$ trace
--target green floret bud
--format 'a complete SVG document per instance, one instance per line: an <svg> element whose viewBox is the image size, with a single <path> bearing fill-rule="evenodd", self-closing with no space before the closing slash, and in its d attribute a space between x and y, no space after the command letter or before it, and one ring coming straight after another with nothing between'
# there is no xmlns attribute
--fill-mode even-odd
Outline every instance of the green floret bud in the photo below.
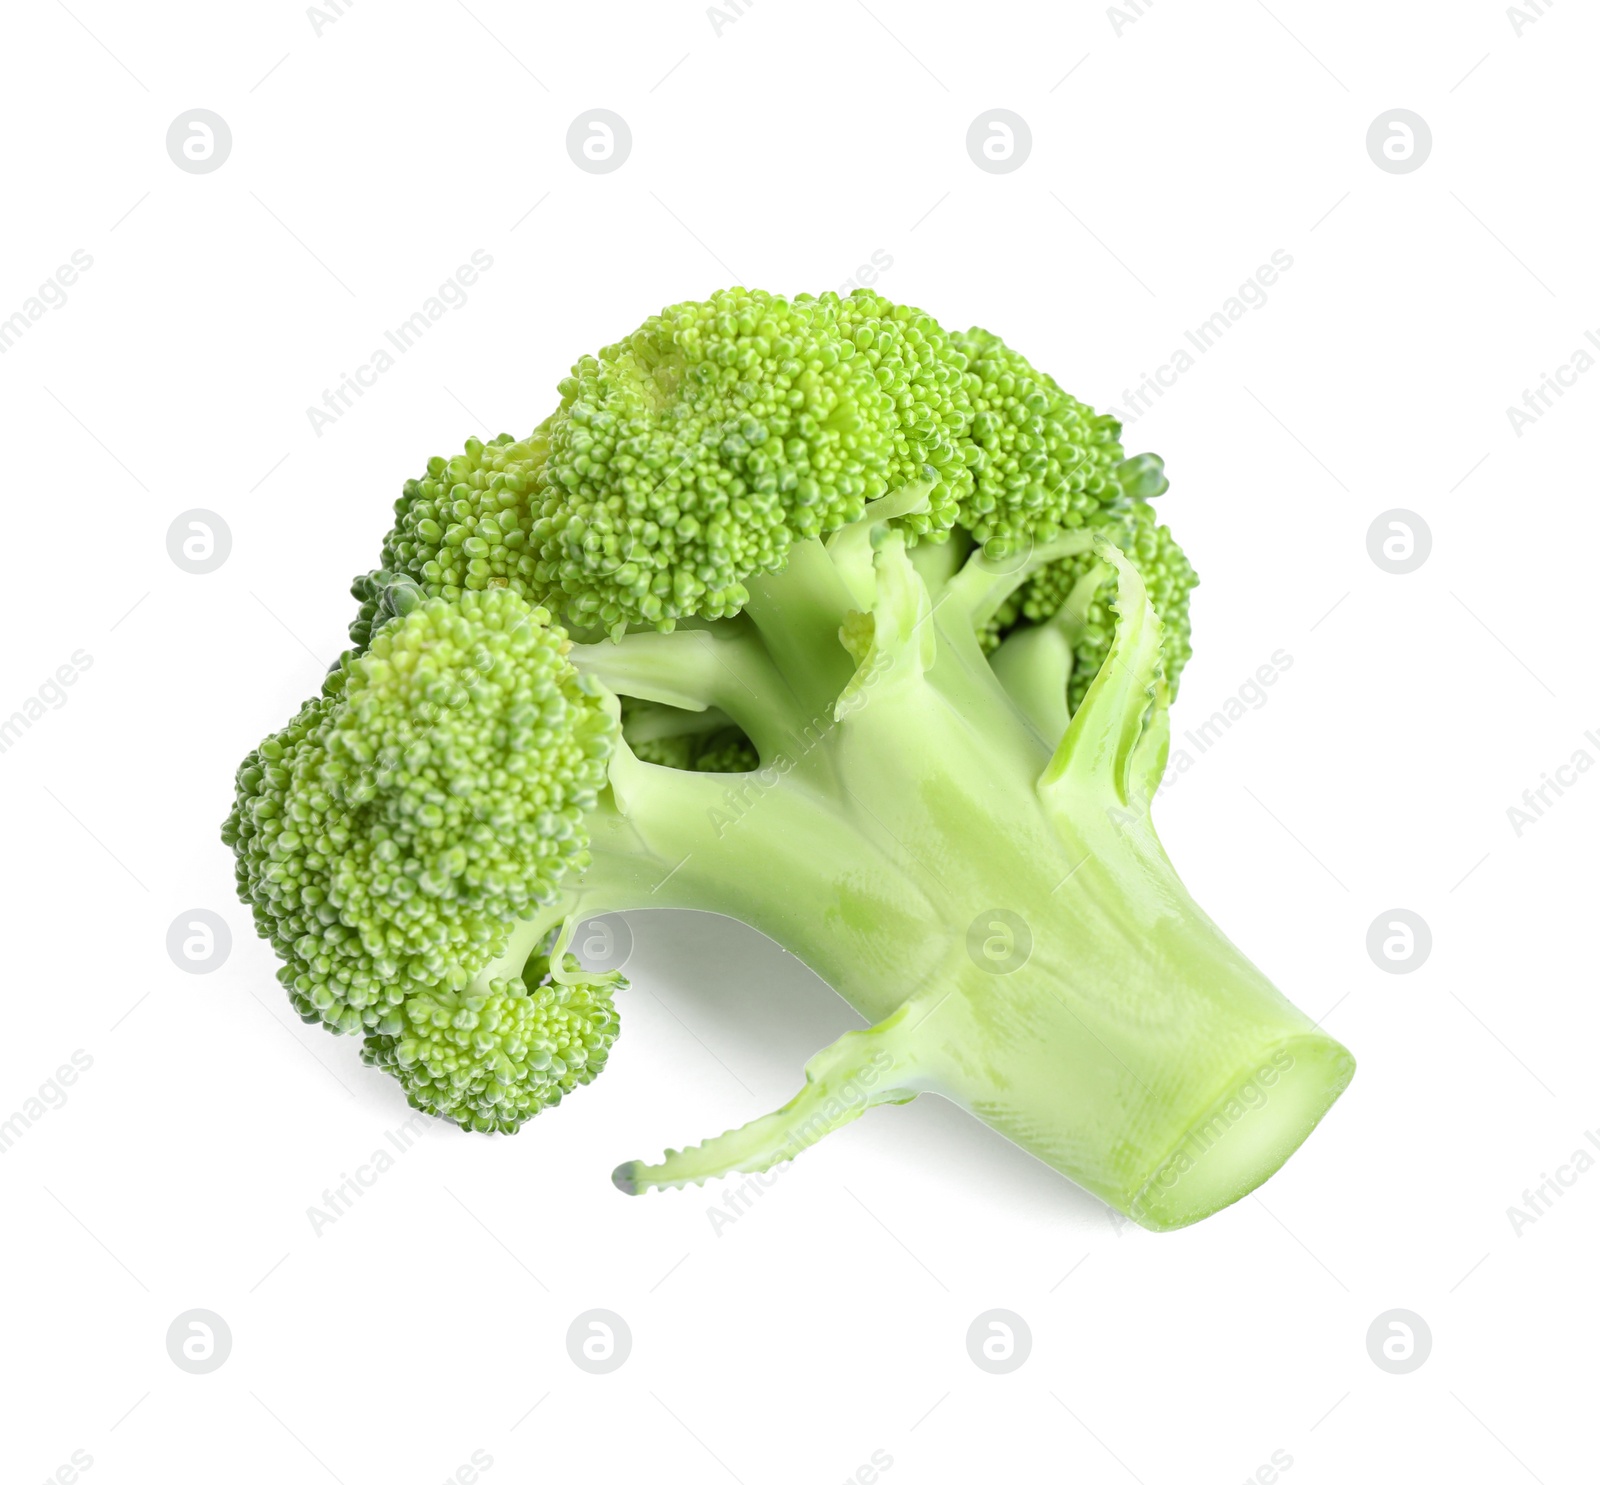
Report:
<svg viewBox="0 0 1600 1485"><path fill-rule="evenodd" d="M542 598L535 581L536 560L530 540L533 523L532 493L549 448L543 426L519 441L504 433L488 443L469 438L462 453L448 460L435 455L421 478L407 481L395 506L395 521L383 544L380 569L356 578L351 591L362 606L350 630L353 645L364 650L375 625L383 622L382 595L398 579L410 579L425 596L455 599L463 593L505 587L533 602Z"/></svg>
<svg viewBox="0 0 1600 1485"><path fill-rule="evenodd" d="M691 735L677 735L647 739L630 745L634 753L641 761L672 769L688 770L693 768L699 739Z"/></svg>
<svg viewBox="0 0 1600 1485"><path fill-rule="evenodd" d="M629 733L629 705L625 698L623 712L624 733L635 756L642 761L681 771L732 773L753 771L760 766L759 756L749 738L737 727L720 727L713 730L654 735L636 738Z"/></svg>
<svg viewBox="0 0 1600 1485"><path fill-rule="evenodd" d="M760 767L759 755L748 737L737 728L733 728L706 735L691 764L694 771L717 773L740 773L753 771Z"/></svg>
<svg viewBox="0 0 1600 1485"><path fill-rule="evenodd" d="M394 1019L395 1025L365 1038L362 1061L391 1073L400 1083L412 1108L453 1120L468 1131L509 1133L577 1087L592 1081L602 1071L620 1028L612 991L627 984L616 975L585 977L575 956L564 956L565 973L574 983L553 983L547 956L532 957L519 980L491 979L485 993L425 993L412 996Z"/></svg>
<svg viewBox="0 0 1600 1485"><path fill-rule="evenodd" d="M859 518L868 502L937 459L949 467L959 414L959 366L939 361L937 327L913 310L901 315L875 296L842 304L835 296L786 298L732 288L703 303L672 305L625 340L581 360L561 384L562 406L549 425L550 451L542 476L544 497L534 528L539 585L566 594L566 613L575 624L619 633L631 623L669 629L682 617L728 618L747 600L746 578L782 568L793 541L825 533ZM943 505L928 520L948 523L954 513L950 482L941 481Z"/></svg>
<svg viewBox="0 0 1600 1485"><path fill-rule="evenodd" d="M1112 602L1117 580L1092 551L1043 566L1002 605L979 637L985 650L992 650L1006 633L1021 623L1043 624L1058 615L1083 577L1098 567L1102 580L1076 618L1072 674L1067 686L1068 709L1076 711L1110 651L1118 620ZM1094 522L1137 568L1163 630L1162 671L1171 694L1177 696L1179 678L1194 651L1189 639L1189 594L1200 581L1169 529L1157 525L1155 512L1141 501L1128 509Z"/></svg>
<svg viewBox="0 0 1600 1485"><path fill-rule="evenodd" d="M350 658L284 731L255 749L238 771L236 803L222 834L235 851L239 892L284 963L279 974L299 1015L344 1033L377 1028L417 992L457 992L504 950L513 925L553 899L564 877L588 864L585 816L603 785L616 729L595 691L564 658L569 643L546 615L505 588L444 599L400 600L410 611L378 627L366 655Z"/></svg>
<svg viewBox="0 0 1600 1485"><path fill-rule="evenodd" d="M717 709L695 712L625 696L620 697L622 733L635 757L644 762L681 771L728 773L752 771L760 766L757 751L746 734Z"/></svg>
<svg viewBox="0 0 1600 1485"><path fill-rule="evenodd" d="M663 310L625 339L581 359L560 385L561 406L526 439L469 440L461 456L430 459L425 475L406 484L376 570L357 578L352 590L361 607L350 634L358 652L395 609L391 588L408 583L427 598L504 588L557 609L573 627L619 636L630 628L672 629L683 618L731 618L748 600L747 580L782 569L793 544L859 520L871 500L916 481L928 484L927 504L895 520L910 542L942 541L957 527L995 558L1029 550L1079 526L1102 524L1166 488L1159 458L1124 459L1116 419L1095 413L986 330L947 334L930 315L867 290L790 298L735 287ZM679 766L677 743L640 754Z"/></svg>
<svg viewBox="0 0 1600 1485"><path fill-rule="evenodd" d="M974 414L964 356L941 326L921 309L892 303L869 288L859 288L842 300L828 292L820 301L834 310L841 333L873 369L879 385L893 398L900 414L893 434L889 471L889 489L925 479L932 482L925 508L900 518L897 524L910 535L942 537L954 524L959 509L972 500L973 475L969 459L969 433Z"/></svg>
<svg viewBox="0 0 1600 1485"><path fill-rule="evenodd" d="M646 739L631 745L636 756L642 761L673 769L697 772L734 773L755 771L760 765L758 754L746 736L736 728L709 734L696 734Z"/></svg>
<svg viewBox="0 0 1600 1485"><path fill-rule="evenodd" d="M951 338L968 360L970 397L974 412L967 452L975 486L961 507L960 524L995 559L1032 548L1091 521L1100 507L1125 497L1115 469L1123 460L1119 424L1112 416L1095 413L987 331L975 328Z"/></svg>

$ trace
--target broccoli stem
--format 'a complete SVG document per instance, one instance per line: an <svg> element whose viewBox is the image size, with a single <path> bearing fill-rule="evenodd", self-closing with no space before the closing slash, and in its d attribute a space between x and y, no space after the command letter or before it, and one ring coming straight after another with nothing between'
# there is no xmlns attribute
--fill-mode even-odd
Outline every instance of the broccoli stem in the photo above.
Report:
<svg viewBox="0 0 1600 1485"><path fill-rule="evenodd" d="M944 613L930 626L903 544L893 533L875 548L878 587L870 649L844 690L837 723L816 742L829 766L802 777L779 774L728 831L669 818L686 858L662 889L673 904L733 912L809 963L877 1027L847 1036L812 1062L805 1087L785 1108L696 1148L619 1168L617 1183L630 1192L767 1167L877 1103L938 1091L1142 1224L1161 1231L1196 1221L1265 1181L1309 1133L1354 1072L1349 1053L1288 1003L1194 903L1157 840L1147 810L1166 752L1166 689L1161 670L1161 630L1137 574L1113 547L1100 550L1119 574L1118 626L1111 652L1053 753L983 661L945 642ZM756 622L774 656L784 654L783 622L816 628L829 598L812 568L792 591L773 579ZM660 855L663 836L647 790L629 820ZM981 596L996 586L974 559L944 590ZM938 663L928 665L931 626L939 630ZM618 791L628 812L629 770Z"/></svg>
<svg viewBox="0 0 1600 1485"><path fill-rule="evenodd" d="M1081 532L1055 546L1096 552L1116 572L1118 621L1109 653L1058 739L1010 693L979 650L972 628L1050 549L1008 567L976 553L933 594L908 554L901 531L879 527L860 541L796 543L787 570L752 581L748 618L708 631L640 635L570 651L579 668L623 694L682 708L721 707L761 743L762 767L743 775L700 775L643 763L622 743L609 761L608 786L586 817L590 860L473 981L473 992L516 975L553 927L593 913L649 907L693 908L734 916L766 934L806 963L871 1023L813 1057L802 1090L778 1111L657 1163L619 1166L616 1182L629 1192L680 1184L784 1161L871 1106L937 1091L1142 1224L1161 1231L1196 1221L1263 1182L1303 1140L1352 1076L1350 1054L1286 1001L1192 901L1156 837L1148 811L1168 745L1162 631L1137 572L1114 546Z"/></svg>
<svg viewBox="0 0 1600 1485"><path fill-rule="evenodd" d="M1347 1083L1354 1065L1344 1049L1283 998L1194 902L1163 855L1150 854L1136 834L1093 817L1067 832L1045 875L1036 870L991 881L992 909L977 912L962 953L951 956L948 995L924 1021L917 1053L926 1083L974 1112L1003 1134L1146 1226L1162 1230L1195 1221L1255 1188L1293 1152Z"/></svg>
<svg viewBox="0 0 1600 1485"><path fill-rule="evenodd" d="M1086 610L1108 575L1105 567L1097 562L1074 586L1062 608L1046 623L1019 629L1003 641L990 657L990 666L1009 695L1025 713L1043 738L1053 741L1063 736L1069 721L1068 688L1074 665L1075 651L1084 630Z"/></svg>
<svg viewBox="0 0 1600 1485"><path fill-rule="evenodd" d="M1288 1003L1195 904L1161 850L1139 805L1065 812L1016 778L999 787L963 761L954 722L916 693L876 719L889 729L913 722L927 749L885 757L868 746L841 759L845 793L831 800L778 775L733 814L726 783L638 763L625 814L610 800L591 817L593 862L578 889L524 927L493 976L522 961L563 916L654 906L712 909L752 924L808 964L876 1027L848 1035L813 1059L797 1098L751 1125L651 1165L629 1163L616 1178L627 1191L679 1184L784 1161L873 1105L937 1091L1139 1222L1158 1231L1191 1223L1252 1190L1289 1157L1348 1082L1354 1064L1343 1048ZM919 796L942 801L919 832L909 818Z"/></svg>
<svg viewBox="0 0 1600 1485"><path fill-rule="evenodd" d="M799 705L749 624L735 619L715 628L681 628L669 633L635 633L617 641L575 646L568 656L579 668L617 693L692 711L716 708L745 731L763 758L771 757L805 723Z"/></svg>
<svg viewBox="0 0 1600 1485"><path fill-rule="evenodd" d="M749 596L743 611L754 624L772 658L789 683L807 718L828 715L855 668L837 636L846 614L858 607L845 581L820 541L810 538L793 544L783 571L750 578L747 584Z"/></svg>
<svg viewBox="0 0 1600 1485"><path fill-rule="evenodd" d="M650 1168L637 1161L623 1163L613 1173L613 1183L629 1195L653 1187L681 1186L735 1171L761 1172L795 1157L799 1152L878 1104L905 1101L916 1095L908 1086L915 1069L905 1056L906 1040L897 1034L913 1010L905 1004L880 1026L850 1032L815 1056L805 1066L806 1083L799 1093L776 1111L685 1151L670 1151L664 1164Z"/></svg>
<svg viewBox="0 0 1600 1485"><path fill-rule="evenodd" d="M625 720L623 725L624 735L631 744L686 737L698 737L725 730L735 725L730 717L715 707L708 706L705 710L695 711L664 704L653 704L647 710L642 707Z"/></svg>
<svg viewBox="0 0 1600 1485"><path fill-rule="evenodd" d="M1044 873L1001 862L964 893L978 907L969 925L948 922L939 939L944 958L909 1000L867 1033L851 1032L808 1064L806 1086L787 1105L743 1128L650 1165L634 1162L618 1169L617 1184L634 1191L771 1167L878 1103L902 1101L919 1091L938 1091L1142 1225L1159 1231L1186 1225L1241 1197L1271 1175L1303 1140L1350 1079L1354 1063L1345 1050L1284 999L1190 898L1174 872L1106 821L1065 842ZM860 971L834 984L860 1010L887 997ZM805 958L810 940L790 939L785 945Z"/></svg>
<svg viewBox="0 0 1600 1485"><path fill-rule="evenodd" d="M922 888L864 833L860 824L774 764L748 775L699 775L626 759L613 763L613 788L588 818L592 860L579 883L514 930L505 950L473 979L474 990L484 990L493 979L515 977L552 928L569 918L654 907L709 910L741 920L794 951L815 973L834 986L870 1021L886 1017L938 964L937 910Z"/></svg>

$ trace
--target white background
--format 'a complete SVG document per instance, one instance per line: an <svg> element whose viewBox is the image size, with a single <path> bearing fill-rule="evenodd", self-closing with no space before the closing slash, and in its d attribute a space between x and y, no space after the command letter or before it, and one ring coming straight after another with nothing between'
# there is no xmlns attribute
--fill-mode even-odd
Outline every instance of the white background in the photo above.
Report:
<svg viewBox="0 0 1600 1485"><path fill-rule="evenodd" d="M1506 811L1600 727L1592 632L1596 373L1518 435L1505 413L1595 329L1593 13L1565 4L1518 28L1500 4L1161 3L1115 23L1100 5L759 2L718 30L700 4L359 3L319 28L299 6L16 0L4 10L2 320L80 249L94 265L0 357L7 548L0 715L10 714L81 649L93 662L0 758L7 937L0 1118L20 1109L77 1049L94 1065L4 1150L0 1477L39 1482L84 1450L92 1482L309 1481L435 1485L484 1450L488 1479L840 1482L884 1450L887 1481L1242 1482L1284 1450L1289 1482L1592 1480L1597 1172L1518 1234L1506 1211L1600 1126L1592 933L1595 772L1517 837ZM289 1012L216 839L238 757L290 714L343 644L349 576L374 564L393 495L431 454L544 417L565 367L662 306L736 281L790 293L842 286L877 251L893 260L877 286L954 326L989 325L1091 403L1116 406L1278 248L1294 259L1267 297L1125 434L1168 460L1167 518L1203 576L1176 731L1196 726L1281 648L1293 666L1158 805L1158 824L1196 895L1293 998L1355 1050L1358 1076L1321 1128L1260 1195L1178 1235L1149 1236L937 1100L876 1112L805 1156L730 1225L712 1225L729 1186L625 1200L607 1180L614 1163L722 1130L786 1099L807 1056L854 1021L832 993L757 935L708 917L639 915L622 1038L603 1079L511 1140L435 1127L339 1221L315 1234L306 1211L408 1118L398 1087ZM469 297L320 437L306 412L479 248L494 260ZM200 906L232 925L232 955L210 976L182 974L164 949L169 923ZM633 1353L612 1375L589 1376L567 1359L567 1325L592 1307L626 1317ZM1395 906L1423 915L1434 949L1414 974L1383 974L1365 952L1368 924ZM629 121L633 153L614 174L584 174L566 153L568 124L598 106ZM224 1316L233 1348L221 1370L194 1377L167 1359L167 1326L192 1307ZM1374 117L1400 106L1428 120L1433 153L1414 174L1380 171L1364 145ZM1367 527L1394 506L1424 517L1434 549L1418 572L1394 577L1368 558ZM983 173L964 148L973 118L1001 106L1029 122L1033 152L1012 174ZM228 120L233 152L215 173L185 174L166 154L168 125L198 107ZM1392 1376L1368 1358L1368 1325L1395 1307L1425 1318L1433 1350L1419 1370ZM1026 1318L1033 1352L1006 1377L967 1359L968 1324L996 1306ZM233 553L206 577L168 559L168 524L194 506L225 517Z"/></svg>

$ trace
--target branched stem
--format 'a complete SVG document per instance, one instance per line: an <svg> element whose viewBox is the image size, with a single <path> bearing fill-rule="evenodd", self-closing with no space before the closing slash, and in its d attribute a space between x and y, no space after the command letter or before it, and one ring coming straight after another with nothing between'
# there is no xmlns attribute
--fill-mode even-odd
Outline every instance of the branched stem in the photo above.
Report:
<svg viewBox="0 0 1600 1485"><path fill-rule="evenodd" d="M621 640L574 646L568 656L581 671L600 681L616 693L693 711L715 707L728 716L748 735L763 759L772 757L806 721L796 698L773 663L751 625L736 619L716 628L681 628L668 633L641 632L625 636Z"/></svg>

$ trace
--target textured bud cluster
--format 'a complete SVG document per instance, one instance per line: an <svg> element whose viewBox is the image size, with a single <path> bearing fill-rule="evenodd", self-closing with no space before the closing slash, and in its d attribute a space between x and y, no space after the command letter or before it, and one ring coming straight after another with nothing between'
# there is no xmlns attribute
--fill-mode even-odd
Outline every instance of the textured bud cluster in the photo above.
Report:
<svg viewBox="0 0 1600 1485"><path fill-rule="evenodd" d="M1173 690L1192 652L1188 611L1190 594L1199 578L1167 528L1156 524L1152 508L1137 502L1125 510L1099 518L1091 524L1115 543L1138 569L1144 581L1150 603L1163 624L1163 673ZM1091 552L1053 562L1040 569L1002 606L980 637L986 651L995 647L1006 632L1023 622L1042 623L1059 613L1079 580L1099 562ZM1109 571L1082 615L1083 626L1074 649L1074 665L1068 688L1069 709L1075 711L1108 654L1118 618L1112 604L1117 584Z"/></svg>
<svg viewBox="0 0 1600 1485"><path fill-rule="evenodd" d="M679 617L731 617L746 601L745 577L781 568L793 539L821 534L855 519L896 481L902 398L909 396L907 368L864 351L840 329L836 303L729 290L707 302L676 305L651 318L627 339L579 362L561 384L562 406L551 424L551 443L534 530L544 582L562 593L575 622L612 630L632 622L670 627ZM863 320L858 335L870 345L875 331Z"/></svg>
<svg viewBox="0 0 1600 1485"><path fill-rule="evenodd" d="M284 962L280 974L300 1015L342 1031L401 1030L404 1002L420 991L456 991L504 950L511 927L553 896L564 876L586 863L585 815L603 784L616 726L565 657L566 639L545 614L507 590L427 601L401 587L398 606L409 611L378 627L365 654L347 659L319 696L243 761L223 839L234 848L239 891Z"/></svg>
<svg viewBox="0 0 1600 1485"><path fill-rule="evenodd" d="M974 415L969 433L976 490L963 507L961 525L995 558L1031 548L1092 520L1098 509L1123 493L1113 471L1123 458L1116 419L1092 412L990 333L975 328L953 339L968 361Z"/></svg>
<svg viewBox="0 0 1600 1485"><path fill-rule="evenodd" d="M1171 538L1142 505L1166 488L1159 459L1124 459L1118 422L1085 406L986 330L948 334L930 315L867 290L788 299L759 291L731 289L665 309L623 340L581 360L560 384L560 408L525 440L469 441L462 456L430 461L425 478L407 483L377 571L356 580L361 608L351 634L359 649L383 617L383 594L399 577L435 598L504 587L556 610L573 627L619 634L631 626L670 629L683 618L729 618L746 604L748 579L783 568L791 544L858 520L868 502L915 479L930 482L927 505L895 522L911 541L942 541L961 529L996 559L1027 551L1083 525L1125 531L1135 562L1160 561L1146 576L1169 635L1168 678L1174 685L1188 651L1187 594L1194 580ZM1085 565L1079 560L1044 570L1002 615L1008 624L1047 617L1050 598L1067 593ZM1100 613L1078 661L1083 686L1105 655L1109 618ZM746 749L686 751L713 769L748 760Z"/></svg>
<svg viewBox="0 0 1600 1485"><path fill-rule="evenodd" d="M519 980L492 979L486 994L420 993L404 1002L399 1031L370 1034L364 1042L363 1061L391 1073L401 1083L412 1106L478 1132L511 1132L578 1086L592 1081L602 1069L620 1028L611 993L617 977L599 977L565 985L550 981L548 956L532 956ZM569 954L564 961L568 973L581 974L579 962Z"/></svg>
<svg viewBox="0 0 1600 1485"><path fill-rule="evenodd" d="M380 605L384 591L398 579L411 579L429 596L455 599L464 592L503 587L537 602L536 564L531 545L530 496L549 449L542 427L520 442L503 433L487 444L469 438L463 453L449 460L436 456L429 460L424 477L407 481L395 506L395 523L384 541L379 570L357 577L351 590L362 606L349 632L356 649L365 649L375 624L383 621Z"/></svg>

